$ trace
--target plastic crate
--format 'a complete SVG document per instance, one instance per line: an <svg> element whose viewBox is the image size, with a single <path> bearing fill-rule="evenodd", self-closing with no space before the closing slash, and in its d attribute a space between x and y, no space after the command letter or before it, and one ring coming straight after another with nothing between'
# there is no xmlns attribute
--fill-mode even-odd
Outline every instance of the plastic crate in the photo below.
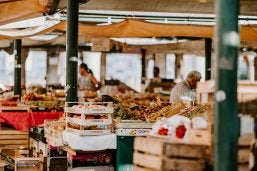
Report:
<svg viewBox="0 0 257 171"><path fill-rule="evenodd" d="M70 171L113 171L115 170L113 166L95 166L91 167L81 167L67 169Z"/></svg>
<svg viewBox="0 0 257 171"><path fill-rule="evenodd" d="M47 171L66 171L68 169L67 164L67 158L61 157L57 157L59 158L53 157L55 158L48 158L47 165Z"/></svg>
<svg viewBox="0 0 257 171"><path fill-rule="evenodd" d="M89 115L96 114L112 114L114 111L113 107L113 103L109 102L66 102L64 112L65 110L65 113L83 114L91 114Z"/></svg>
<svg viewBox="0 0 257 171"><path fill-rule="evenodd" d="M69 168L83 167L90 166L105 166L112 165L114 159L113 155L115 154L111 150L107 150L103 151L85 152L77 153L76 157L70 154L67 155L68 163Z"/></svg>
<svg viewBox="0 0 257 171"><path fill-rule="evenodd" d="M54 157L67 157L67 152L62 150L62 149L58 147L48 146L48 157L51 157L49 158Z"/></svg>

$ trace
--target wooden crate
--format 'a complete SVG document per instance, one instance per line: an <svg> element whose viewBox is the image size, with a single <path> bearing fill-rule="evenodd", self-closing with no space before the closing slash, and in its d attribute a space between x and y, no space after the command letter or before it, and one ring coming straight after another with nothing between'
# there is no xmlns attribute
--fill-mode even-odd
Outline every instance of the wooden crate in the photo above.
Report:
<svg viewBox="0 0 257 171"><path fill-rule="evenodd" d="M0 130L0 148L3 147L18 148L22 146L28 149L29 141L29 136L28 132L24 132L13 130Z"/></svg>
<svg viewBox="0 0 257 171"><path fill-rule="evenodd" d="M238 144L238 171L247 171L251 170L248 168L250 167L249 163L251 160L252 155L253 155L251 150L251 146L253 145L255 138L254 134L247 134L249 135L244 135L239 137Z"/></svg>
<svg viewBox="0 0 257 171"><path fill-rule="evenodd" d="M209 104L213 104L214 102L215 83L215 80L210 80L203 82L199 82L197 83L197 87L198 99L197 99L199 103ZM257 84L256 80L255 82L247 81L238 81L238 89L237 87L238 101L240 102L244 102L250 100L256 99L257 97L257 90L256 88Z"/></svg>
<svg viewBox="0 0 257 171"><path fill-rule="evenodd" d="M134 144L134 171L142 171L140 170L149 171L164 171L173 170L202 171L205 169L206 155L207 146L201 145L195 145L179 143L173 143L166 140L159 139L155 138L146 138L136 137Z"/></svg>

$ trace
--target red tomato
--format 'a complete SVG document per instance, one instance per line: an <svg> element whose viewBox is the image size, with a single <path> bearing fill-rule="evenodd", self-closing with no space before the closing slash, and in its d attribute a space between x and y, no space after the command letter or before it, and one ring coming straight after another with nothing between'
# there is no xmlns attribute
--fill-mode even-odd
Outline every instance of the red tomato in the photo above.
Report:
<svg viewBox="0 0 257 171"><path fill-rule="evenodd" d="M167 136L168 134L168 129L166 128L161 127L158 131L158 134L161 135Z"/></svg>
<svg viewBox="0 0 257 171"><path fill-rule="evenodd" d="M176 136L177 138L181 138L182 139L185 135L186 130L187 130L185 126L183 125L181 125L177 127L176 130Z"/></svg>

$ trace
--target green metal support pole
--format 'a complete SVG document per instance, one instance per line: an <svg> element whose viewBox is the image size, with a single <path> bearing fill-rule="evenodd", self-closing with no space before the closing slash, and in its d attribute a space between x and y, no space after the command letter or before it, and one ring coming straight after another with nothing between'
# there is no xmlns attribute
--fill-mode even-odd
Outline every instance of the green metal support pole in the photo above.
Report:
<svg viewBox="0 0 257 171"><path fill-rule="evenodd" d="M67 43L66 48L67 53L66 58L66 102L74 102L78 101L77 92L77 87L78 67L78 16L79 4L77 0L67 0L67 27L66 25L67 30L67 34L66 43Z"/></svg>
<svg viewBox="0 0 257 171"><path fill-rule="evenodd" d="M216 80L215 103L214 140L214 171L237 171L237 141L239 134L239 121L237 109L237 71L238 51L240 44L240 37L238 31L239 0L216 0L216 21L217 21L215 33L216 41L215 39L216 47Z"/></svg>
<svg viewBox="0 0 257 171"><path fill-rule="evenodd" d="M21 63L21 47L22 49L21 45L22 43L21 39L15 39L14 42L14 49L15 61L14 68L15 66L14 71L14 95L20 95L21 97L21 66L22 68Z"/></svg>
<svg viewBox="0 0 257 171"><path fill-rule="evenodd" d="M212 46L212 39L210 38L205 38L205 80L210 80L211 78L211 62Z"/></svg>

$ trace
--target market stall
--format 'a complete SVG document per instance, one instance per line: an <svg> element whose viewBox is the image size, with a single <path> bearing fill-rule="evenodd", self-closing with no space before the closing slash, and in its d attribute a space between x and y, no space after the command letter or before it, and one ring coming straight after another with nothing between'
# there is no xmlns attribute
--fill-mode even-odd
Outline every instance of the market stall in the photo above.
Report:
<svg viewBox="0 0 257 171"><path fill-rule="evenodd" d="M64 100L59 100L49 92L40 95L36 92L28 92L21 99L25 112L10 111L6 109L16 110L20 106L14 101L3 101L0 116L0 120L12 125L18 130L29 130L29 136L25 133L21 135L17 150L1 150L1 155L15 170L19 170L17 164L22 156L27 156L31 151L33 159L28 158L23 164L29 167L31 163L36 170L79 170L79 169L108 171L116 169L121 171L134 169L135 171L148 170L209 170L208 166L218 166L224 168L236 168L236 157L235 150L239 123L236 118L236 74L234 63L237 52L236 48L240 43L236 28L230 30L231 34L225 35L228 41L224 43L222 38L220 46L224 45L232 55L223 57L223 47L217 56L222 57L218 69L217 89L216 93L213 84L210 92L207 85L202 86L199 96L199 102L196 106L187 101L168 103L168 98L154 94L141 94L133 92L120 92L118 88L107 95L97 96L97 92L82 92L83 100L78 100L77 82L78 44L77 38L79 34L109 37L125 37L180 36L189 36L214 38L213 26L192 24L178 24L168 25L168 19L162 24L134 19L129 19L113 24L108 20L107 25L103 26L82 23L78 24L78 2L70 0L67 3L67 21L56 21L45 23L36 28L18 30L1 31L2 38L18 38L46 33L56 30L63 32L67 30L67 66L66 85L61 92L62 96L66 98L66 104L64 108ZM256 27L248 24L240 28L242 40L256 41ZM239 163L245 166L249 160L249 150L249 143L241 146L239 158ZM213 116L217 117L216 122L217 126L215 137L215 143L213 143L213 128L214 121ZM10 138L14 134L3 134L8 140L2 139L5 145L14 140ZM223 80L232 80L232 89L227 84L223 85ZM256 100L252 100L242 105L246 107L255 104ZM249 91L247 97L239 95L240 99L247 100L253 93ZM216 103L218 110L214 116L212 102ZM19 147L25 143L29 141L28 150ZM15 64L15 70L20 71L20 62ZM16 83L20 82L20 73L16 71L17 77ZM213 151L215 151L217 161L213 162ZM232 26L236 26L235 17L228 21L233 21ZM22 57L15 52L18 61ZM65 111L57 112L54 110L61 110L63 106ZM211 102L203 106L203 102ZM253 111L248 108L246 113ZM27 30L33 30L30 35ZM215 100L210 99L215 94ZM223 151L224 153L217 153L218 150ZM16 84L15 89L21 88ZM240 92L246 93L239 87ZM224 157L225 164L221 165ZM37 126L44 122L44 126ZM234 128L226 130L221 128ZM218 149L213 149L213 144ZM45 119L55 119L49 121ZM250 137L251 141L255 137ZM224 143L226 148L222 148ZM234 156L229 156L230 152ZM65 116L61 117L64 112Z"/></svg>

